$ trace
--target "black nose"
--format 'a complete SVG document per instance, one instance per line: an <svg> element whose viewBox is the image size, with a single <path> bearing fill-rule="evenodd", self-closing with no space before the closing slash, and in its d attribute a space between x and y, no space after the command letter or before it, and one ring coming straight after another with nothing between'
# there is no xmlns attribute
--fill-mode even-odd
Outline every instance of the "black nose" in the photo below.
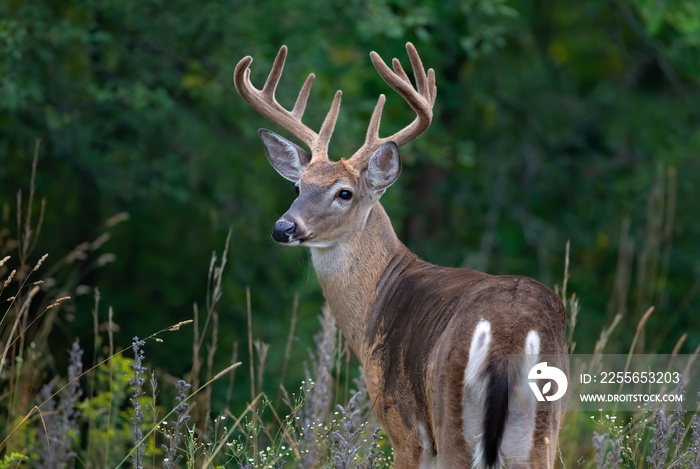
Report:
<svg viewBox="0 0 700 469"><path fill-rule="evenodd" d="M279 219L274 225L272 231L272 236L275 241L284 243L289 242L294 235L296 231L296 225L293 223L283 219Z"/></svg>

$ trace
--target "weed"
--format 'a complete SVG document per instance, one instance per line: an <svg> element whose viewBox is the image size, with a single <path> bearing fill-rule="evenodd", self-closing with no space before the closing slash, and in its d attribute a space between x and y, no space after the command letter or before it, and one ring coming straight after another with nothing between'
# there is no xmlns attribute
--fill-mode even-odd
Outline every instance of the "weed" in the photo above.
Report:
<svg viewBox="0 0 700 469"><path fill-rule="evenodd" d="M378 426L361 372L353 391L349 390L350 355L329 309L324 307L304 380L297 393L290 394L282 384L289 368L299 300L295 295L290 326L284 350L255 339L250 290L246 293L250 386L250 400L243 412L235 416L226 409L216 416L211 406L211 383L227 376L227 401L230 405L237 360L237 344L232 351L232 365L217 373L213 370L218 344L220 302L231 233L220 258L214 252L210 258L203 311L195 303L191 320L181 322L134 341L120 352L114 342L113 312L110 307L105 329L99 324L100 292L93 288L94 346L91 367L84 369L82 348L77 340L71 345L65 377L46 378L56 367L49 348L50 332L67 308L77 308L72 299L80 292L75 274L77 260L92 259L96 268L115 257L101 251L109 237L107 230L129 217L122 213L105 222L105 231L90 242L82 243L51 267L51 255L34 255L47 204L42 199L37 217L34 184L38 161L35 154L27 200L17 194L17 234L13 237L6 228L0 229L0 362L0 469L23 466L52 468L69 467L163 467L314 468L319 467L377 469L391 466L391 452L382 429ZM560 439L562 459L568 468L578 464L601 468L638 467L665 468L700 468L700 418L677 409L671 412L615 413L591 419L584 415L568 414ZM664 222L653 224L636 262L629 227L623 224L619 270L608 309L610 325L603 328L595 347L592 368L600 364L606 347L618 347L619 326L635 316L637 325L628 349L629 354L644 350L651 343L645 329L663 307L673 220L673 172L662 172L649 205L649 215ZM157 346L163 333L175 333L189 324L192 328L192 368L182 380L148 370L145 346ZM568 246L563 287L557 291L568 309L570 353L575 349L575 325L585 310L584 300L570 292ZM264 369L276 353L284 353L280 382L274 403L265 392ZM175 401L165 405L158 402L158 380L174 385ZM147 399L143 387L150 376L151 396ZM3 211L3 228L11 219L9 209ZM130 348L135 358L129 363L125 357ZM345 376L344 394L340 381Z"/></svg>

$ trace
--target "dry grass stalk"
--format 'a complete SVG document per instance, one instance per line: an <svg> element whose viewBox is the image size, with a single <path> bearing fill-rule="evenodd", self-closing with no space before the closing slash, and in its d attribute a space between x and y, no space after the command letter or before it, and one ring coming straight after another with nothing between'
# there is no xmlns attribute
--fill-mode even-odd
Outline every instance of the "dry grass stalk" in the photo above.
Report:
<svg viewBox="0 0 700 469"><path fill-rule="evenodd" d="M293 342L297 319L299 301L299 297L298 293L295 293L293 301L292 314L286 343L282 368L280 375L280 384L275 401L275 406L279 405L281 397L281 393L284 389L283 384L286 378L291 354L292 342Z"/></svg>

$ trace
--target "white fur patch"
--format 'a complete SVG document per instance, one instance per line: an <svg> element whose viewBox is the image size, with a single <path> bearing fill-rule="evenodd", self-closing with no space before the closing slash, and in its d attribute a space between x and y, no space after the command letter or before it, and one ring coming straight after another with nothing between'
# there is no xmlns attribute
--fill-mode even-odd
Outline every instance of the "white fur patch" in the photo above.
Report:
<svg viewBox="0 0 700 469"><path fill-rule="evenodd" d="M430 469L434 466L432 446L432 442L428 435L424 425L420 423L418 423L419 440L421 444L422 448L422 452L420 460L420 469Z"/></svg>
<svg viewBox="0 0 700 469"><path fill-rule="evenodd" d="M538 355L540 351L540 338L538 333L534 330L530 330L526 338L524 350L524 353L530 355Z"/></svg>
<svg viewBox="0 0 700 469"><path fill-rule="evenodd" d="M473 383L483 381L481 375L484 364L488 356L489 344L491 339L490 322L482 319L475 327L470 346L469 361L465 370L464 384L466 386Z"/></svg>
<svg viewBox="0 0 700 469"><path fill-rule="evenodd" d="M484 414L487 389L489 381L483 374L485 368L488 362L489 348L492 337L491 332L490 322L482 319L475 327L470 346L469 360L465 369L463 395L463 430L466 442L473 454L473 468L481 467L484 451L482 438Z"/></svg>
<svg viewBox="0 0 700 469"><path fill-rule="evenodd" d="M518 379L516 383L512 383L510 397L510 409L519 409L519 411L509 411L501 447L506 462L513 467L527 467L533 440L533 436L535 428L535 416L536 398L529 388L528 381L528 371L537 364L540 350L540 337L536 330L530 330L526 337L523 349L525 356L521 368L518 372Z"/></svg>
<svg viewBox="0 0 700 469"><path fill-rule="evenodd" d="M314 267L319 277L332 275L336 273L342 268L345 259L346 251L346 246L342 243L332 244L312 243L306 242L306 246L310 247L311 256Z"/></svg>

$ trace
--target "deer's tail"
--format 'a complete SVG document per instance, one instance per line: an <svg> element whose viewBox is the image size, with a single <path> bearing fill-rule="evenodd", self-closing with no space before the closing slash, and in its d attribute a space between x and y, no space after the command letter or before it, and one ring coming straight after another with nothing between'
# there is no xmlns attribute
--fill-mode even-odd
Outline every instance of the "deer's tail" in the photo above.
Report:
<svg viewBox="0 0 700 469"><path fill-rule="evenodd" d="M533 330L529 331L520 353L526 354L525 359L513 375L517 381L509 384L508 357L497 356L492 349L491 327L489 321L481 320L475 329L470 346L469 361L465 370L463 393L463 422L465 439L472 455L472 469L501 468L507 462L509 467L526 467L532 445L534 430L536 401L527 384L528 369L536 364L540 348L539 334ZM509 400L518 399L517 411L509 413Z"/></svg>

